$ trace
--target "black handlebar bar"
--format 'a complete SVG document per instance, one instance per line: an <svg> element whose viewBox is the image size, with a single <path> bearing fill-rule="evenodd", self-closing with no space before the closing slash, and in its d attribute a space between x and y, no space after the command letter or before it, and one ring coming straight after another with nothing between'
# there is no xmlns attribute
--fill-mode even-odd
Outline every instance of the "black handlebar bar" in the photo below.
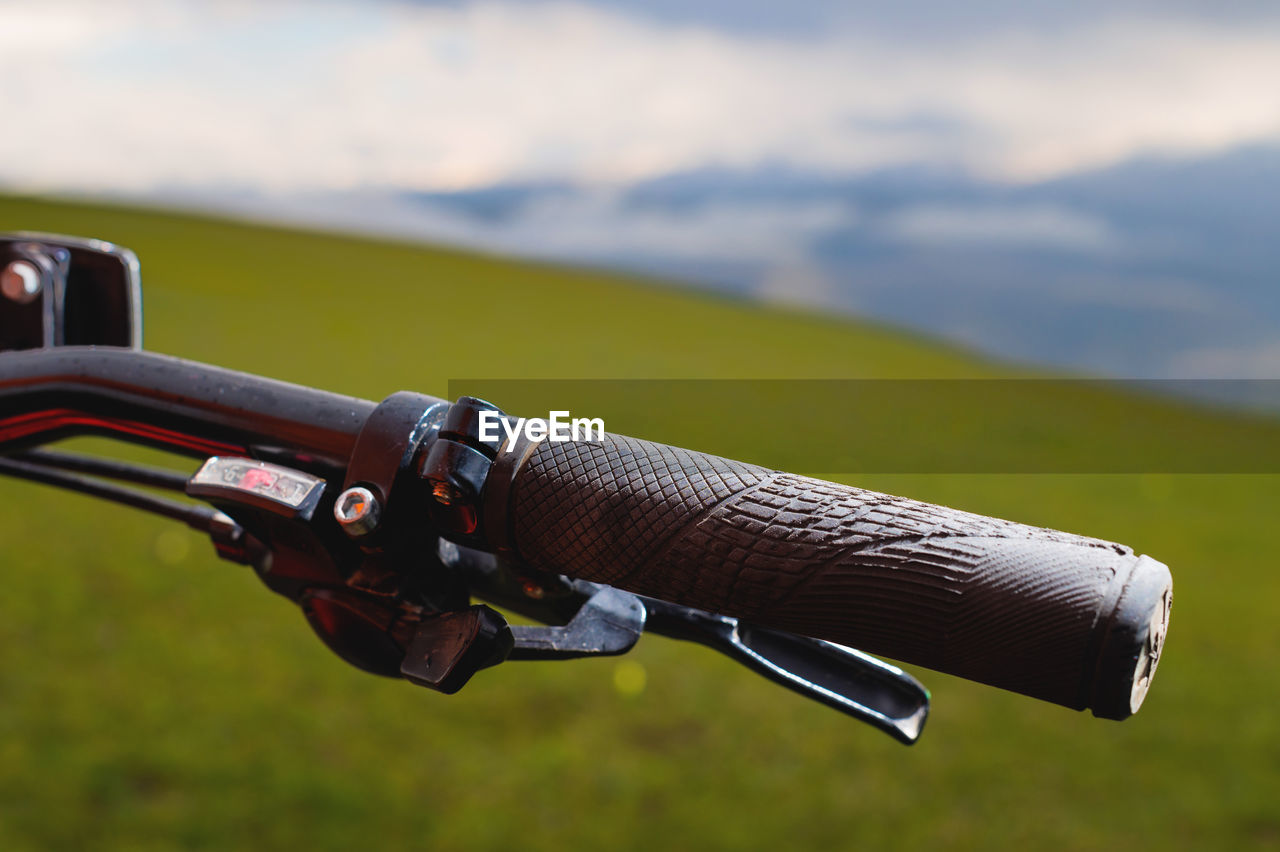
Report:
<svg viewBox="0 0 1280 852"><path fill-rule="evenodd" d="M4 353L0 375L0 445L6 451L77 434L105 434L201 458L221 453L245 454L254 447L287 449L293 455L313 458L317 463L343 466L351 454L361 428L376 407L376 403L150 352L110 347L67 347Z"/></svg>

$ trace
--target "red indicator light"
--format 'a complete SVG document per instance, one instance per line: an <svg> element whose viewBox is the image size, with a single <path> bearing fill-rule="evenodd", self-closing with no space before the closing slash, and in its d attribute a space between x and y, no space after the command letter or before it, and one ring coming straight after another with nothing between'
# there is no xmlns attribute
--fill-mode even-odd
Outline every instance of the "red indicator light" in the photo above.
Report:
<svg viewBox="0 0 1280 852"><path fill-rule="evenodd" d="M244 474L239 484L240 487L246 490L258 490L270 488L275 484L276 479L276 475L266 470L259 468L249 468Z"/></svg>

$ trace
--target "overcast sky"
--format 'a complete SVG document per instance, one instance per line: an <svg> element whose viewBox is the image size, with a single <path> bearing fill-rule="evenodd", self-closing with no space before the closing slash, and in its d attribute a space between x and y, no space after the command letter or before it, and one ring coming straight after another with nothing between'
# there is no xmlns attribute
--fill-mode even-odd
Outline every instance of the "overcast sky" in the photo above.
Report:
<svg viewBox="0 0 1280 852"><path fill-rule="evenodd" d="M1226 11L1222 4L1116 3L1049 4L904 2L852 13L839 4L572 2L364 3L206 3L142 0L72 3L0 2L0 96L8 117L0 142L0 181L17 188L146 190L168 186L228 185L272 189L376 187L441 190L560 178L600 183L631 181L709 165L744 168L778 164L842 174L906 162L958 166L1002 180L1031 180L1114 163L1141 153L1199 154L1280 135L1280 33L1262 4Z"/></svg>
<svg viewBox="0 0 1280 852"><path fill-rule="evenodd" d="M0 0L0 191L124 197L574 261L614 264L754 295L860 314L928 331L1009 357L1121 375L1280 377L1280 3L1190 0L970 0L910 0L862 5L822 0L596 0L592 2L257 2Z"/></svg>

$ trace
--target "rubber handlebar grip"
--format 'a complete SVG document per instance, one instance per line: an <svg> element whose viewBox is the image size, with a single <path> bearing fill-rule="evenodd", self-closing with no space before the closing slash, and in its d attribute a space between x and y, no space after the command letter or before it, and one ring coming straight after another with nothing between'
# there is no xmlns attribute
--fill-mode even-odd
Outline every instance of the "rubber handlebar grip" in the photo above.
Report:
<svg viewBox="0 0 1280 852"><path fill-rule="evenodd" d="M1171 576L1164 565L1118 544L994 518L750 465L665 445L607 434L600 441L542 442L524 448L514 465L503 518L512 548L522 560L539 569L588 580L887 656L1114 719L1126 718L1140 707L1161 652L1171 601Z"/></svg>

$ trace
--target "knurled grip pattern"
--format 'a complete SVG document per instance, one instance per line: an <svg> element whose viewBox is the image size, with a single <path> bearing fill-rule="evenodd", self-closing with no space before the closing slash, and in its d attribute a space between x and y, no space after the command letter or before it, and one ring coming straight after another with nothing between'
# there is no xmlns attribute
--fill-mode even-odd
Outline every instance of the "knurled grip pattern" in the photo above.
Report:
<svg viewBox="0 0 1280 852"><path fill-rule="evenodd" d="M1139 557L1121 545L775 471L650 442L608 435L598 442L542 442L516 472L510 500L511 533L520 556L534 566L778 628L833 641L1081 709L1090 704L1098 653L1119 595Z"/></svg>

